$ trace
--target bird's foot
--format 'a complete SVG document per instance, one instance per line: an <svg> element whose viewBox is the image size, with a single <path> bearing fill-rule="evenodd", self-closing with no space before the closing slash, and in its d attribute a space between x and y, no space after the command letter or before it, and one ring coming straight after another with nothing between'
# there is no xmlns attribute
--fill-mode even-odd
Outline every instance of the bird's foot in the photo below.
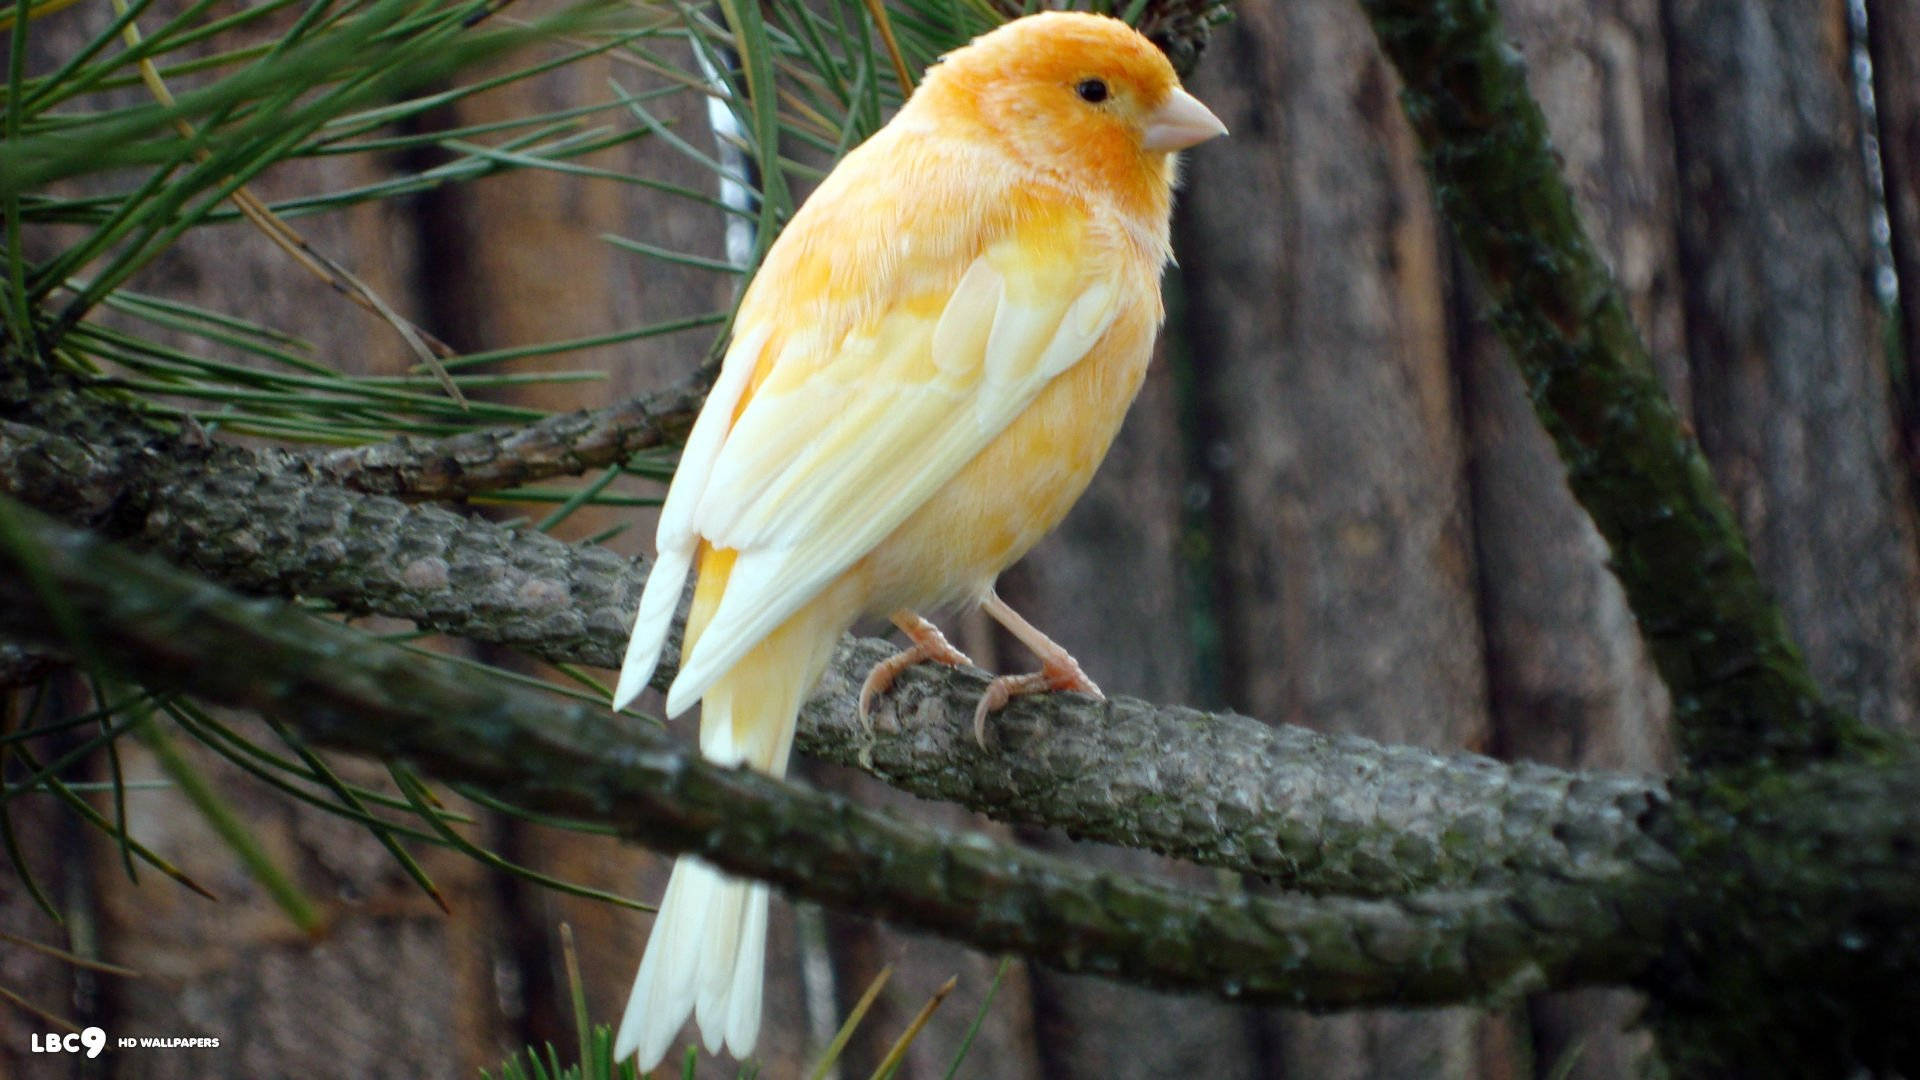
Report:
<svg viewBox="0 0 1920 1080"><path fill-rule="evenodd" d="M991 681L976 708L974 719L974 733L978 744L985 749L985 725L989 715L1000 710L1016 696L1043 692L1070 691L1087 694L1099 700L1105 700L1105 695L1085 673L1073 657L1056 644L1052 650L1042 653L1043 667L1039 672L1017 675L1000 676Z"/></svg>
<svg viewBox="0 0 1920 1080"><path fill-rule="evenodd" d="M992 713L1002 708L1015 696L1052 691L1077 691L1105 701L1105 696L1066 649L1053 641L1005 604L997 595L989 591L982 603L983 611L1003 626L1042 660L1042 669L1035 673L997 678L991 682L976 709L974 727L975 740L985 748L985 720Z"/></svg>
<svg viewBox="0 0 1920 1080"><path fill-rule="evenodd" d="M930 662L954 667L972 665L971 659L951 644L934 624L913 612L902 611L894 613L892 620L912 642L908 648L876 664L864 680L859 697L858 714L871 735L871 704L876 697L887 692L901 673L913 665Z"/></svg>

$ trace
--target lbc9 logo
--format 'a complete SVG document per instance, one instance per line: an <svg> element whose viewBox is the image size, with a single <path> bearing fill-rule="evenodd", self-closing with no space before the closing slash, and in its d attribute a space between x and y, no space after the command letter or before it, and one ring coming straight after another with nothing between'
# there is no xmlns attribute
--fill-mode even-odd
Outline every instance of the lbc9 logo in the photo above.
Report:
<svg viewBox="0 0 1920 1080"><path fill-rule="evenodd" d="M84 1048L87 1058L97 1057L105 1047L107 1040L106 1034L102 1028L91 1026L78 1033L34 1033L31 1040L33 1052L79 1052Z"/></svg>

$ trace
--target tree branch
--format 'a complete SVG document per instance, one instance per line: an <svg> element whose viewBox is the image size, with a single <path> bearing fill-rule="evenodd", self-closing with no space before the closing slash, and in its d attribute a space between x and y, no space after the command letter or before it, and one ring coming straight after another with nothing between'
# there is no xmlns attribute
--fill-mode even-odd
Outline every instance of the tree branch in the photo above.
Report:
<svg viewBox="0 0 1920 1080"><path fill-rule="evenodd" d="M626 461L638 451L682 442L705 396L712 372L705 368L672 386L599 409L561 414L521 426L494 427L437 439L405 437L388 442L313 455L314 473L343 488L416 500L448 500L557 476L568 476Z"/></svg>
<svg viewBox="0 0 1920 1080"><path fill-rule="evenodd" d="M969 719L985 680L966 673L914 671L875 709L875 733L868 737L857 717L858 690L868 668L892 650L878 641L853 641L844 646L803 711L798 745L807 754L861 767L894 786L925 798L963 804L1005 821L1062 828L1072 835L1265 876L1291 889L1369 897L1484 884L1515 875L1543 875L1602 886L1675 867L1669 853L1629 826L1664 804L1666 791L1657 780L1602 773L1578 773L1532 764L1511 766L1482 757L1384 746L1356 737L1331 737L1291 725L1273 727L1243 716L1152 704L1124 697L1101 703L1077 695L1018 701L992 720L993 749L975 744Z"/></svg>
<svg viewBox="0 0 1920 1080"><path fill-rule="evenodd" d="M729 870L771 881L797 894L869 912L990 949L1014 950L1070 971L1099 973L1153 985L1323 1007L1476 1001L1535 987L1628 979L1656 957L1670 878L1645 874L1610 891L1543 878L1515 879L1500 886L1387 900L1209 895L1090 869L972 835L955 836L857 807L842 798L703 760L653 725L626 721L390 645L275 602L250 601L6 501L0 505L0 629L63 645L59 627L79 628L78 654L109 658L144 685L175 689L282 718L324 746L415 762L441 779L473 782L533 810L615 825L629 837L666 850L696 853Z"/></svg>
<svg viewBox="0 0 1920 1080"><path fill-rule="evenodd" d="M1663 849L1619 824L1639 819L1666 799L1658 781L1400 749L1250 720L1123 700L1106 705L1066 694L1017 703L995 719L996 752L975 746L969 724L985 679L970 672L915 669L879 704L873 733L859 725L853 703L863 674L890 649L879 641L846 642L802 714L800 745L806 753L860 767L916 795L959 803L994 816L1271 878L1293 889L1372 896L1481 884L1514 873L1602 883L1672 864ZM131 451L98 453L58 434L0 424L0 490L80 525L102 528L245 592L325 599L350 612L377 612L561 662L617 666L645 570L604 550L318 483L296 456L226 447L192 448L150 441ZM672 645L656 681L665 684L678 660Z"/></svg>
<svg viewBox="0 0 1920 1080"><path fill-rule="evenodd" d="M1571 487L1611 546L1612 562L1674 702L1681 747L1693 766L1817 758L1878 741L1859 721L1825 702L1752 562L1747 546L1698 449L1662 390L1616 287L1582 229L1515 50L1507 44L1492 0L1361 0L1378 38L1404 82L1403 103L1424 151L1425 163L1455 238L1489 291L1494 322L1523 375L1536 409L1568 468Z"/></svg>

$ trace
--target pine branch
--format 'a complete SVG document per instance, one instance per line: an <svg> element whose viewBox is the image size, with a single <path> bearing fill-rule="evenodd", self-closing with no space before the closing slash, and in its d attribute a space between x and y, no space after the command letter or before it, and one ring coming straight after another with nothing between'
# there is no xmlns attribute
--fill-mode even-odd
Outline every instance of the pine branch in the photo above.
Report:
<svg viewBox="0 0 1920 1080"><path fill-rule="evenodd" d="M376 613L411 619L425 628L518 648L543 659L615 665L643 578L629 562L605 548L568 545L539 532L515 530L443 509L350 492L316 480L305 457L222 445L196 446L158 434L120 450L98 448L38 428L0 424L0 490L71 521L135 543L244 592L325 600L347 614Z"/></svg>
<svg viewBox="0 0 1920 1080"><path fill-rule="evenodd" d="M1291 888L1372 896L1477 884L1509 874L1546 874L1569 881L1610 882L1670 864L1662 850L1618 823L1636 819L1666 800L1658 782L1404 749L1261 724L1244 717L1119 700L1108 705L1069 695L1017 703L994 721L999 750L983 751L971 741L971 715L985 680L969 672L913 670L879 706L872 734L853 717L858 684L873 662L891 650L881 641L848 641L804 710L799 744L806 753L860 767L914 794L958 802L991 815L1271 878ZM65 437L16 424L0 426L0 492L138 545L246 593L326 599L347 612L372 611L561 662L617 666L645 569L604 550L318 483L298 456L236 448L182 446L157 434L118 453L92 451ZM655 679L664 684L677 664L676 644Z"/></svg>
<svg viewBox="0 0 1920 1080"><path fill-rule="evenodd" d="M705 368L682 382L599 409L560 414L531 424L481 429L439 439L403 437L386 443L316 454L312 462L316 474L351 490L418 500L449 500L553 477L578 475L588 470L624 462L641 450L681 443L703 401L712 373Z"/></svg>
<svg viewBox="0 0 1920 1080"><path fill-rule="evenodd" d="M1088 868L986 839L918 826L750 771L718 768L658 729L394 646L274 601L252 601L0 498L0 631L105 660L147 686L179 689L285 720L318 745L415 763L442 779L475 784L531 810L609 824L659 849L696 853L732 871L989 949L1017 951L1063 969L1236 998L1329 1008L1398 1004L1494 1003L1531 989L1626 981L1659 989L1666 1023L1698 1002L1806 976L1816 988L1854 975L1871 979L1874 1030L1907 1031L1896 1022L1920 1006L1920 855L1920 764L1910 755L1889 762L1814 764L1761 786L1593 823L1605 832L1637 832L1681 858L1602 882L1520 873L1475 887L1380 898L1209 895ZM1713 985L1675 987L1675 974L1698 969L1703 950L1727 959Z"/></svg>
<svg viewBox="0 0 1920 1080"><path fill-rule="evenodd" d="M923 668L911 670L876 708L870 737L857 718L858 691L867 670L893 648L864 639L844 645L803 711L798 744L805 753L860 768L904 791L933 800L958 803L1008 822L1061 828L1071 835L1267 877L1292 890L1385 898L1425 889L1470 887L1514 876L1541 875L1608 888L1647 872L1671 872L1671 854L1626 824L1658 811L1668 796L1658 780L1597 772L1579 773L1533 764L1509 765L1466 753L1441 754L1262 722L1230 712L1214 713L1120 697L1102 703L1074 694L1018 701L990 721L991 749L981 749L972 738L971 713L986 680L976 675Z"/></svg>
<svg viewBox="0 0 1920 1080"><path fill-rule="evenodd" d="M1483 888L1383 900L1207 895L1077 865L973 835L956 836L863 809L839 797L708 762L652 725L628 721L395 647L281 604L249 600L7 501L0 501L0 629L55 644L77 627L76 653L106 658L145 685L183 689L226 705L255 709L294 725L316 744L415 763L444 780L472 782L529 809L618 826L626 836L669 851L696 853L731 871L762 878L801 895L947 935L985 949L1016 951L1062 968L1244 999L1333 1007L1490 1001L1533 986L1623 980L1645 969L1659 952L1661 912L1678 884L1668 875L1642 873L1610 890L1533 876Z"/></svg>

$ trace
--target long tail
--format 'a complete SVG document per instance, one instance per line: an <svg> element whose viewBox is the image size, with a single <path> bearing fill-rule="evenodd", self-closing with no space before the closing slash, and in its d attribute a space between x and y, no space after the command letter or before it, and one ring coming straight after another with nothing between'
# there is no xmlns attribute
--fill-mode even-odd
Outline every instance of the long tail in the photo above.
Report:
<svg viewBox="0 0 1920 1080"><path fill-rule="evenodd" d="M689 1014L696 1016L708 1052L719 1053L723 1047L740 1059L751 1053L760 1023L769 899L767 886L731 878L689 855L676 861L615 1042L615 1060L636 1052L642 1073L660 1063ZM776 776L785 774L800 701L818 678L848 620L837 611L830 596L822 596L781 625L708 690L702 700L701 747L704 756L725 765L742 764ZM686 650L691 652L722 593L732 564L732 552L704 549L688 626Z"/></svg>
<svg viewBox="0 0 1920 1080"><path fill-rule="evenodd" d="M695 857L677 859L614 1046L616 1061L636 1051L643 1075L661 1062L688 1016L695 1013L708 1052L717 1054L724 1048L743 1060L752 1051L760 1023L769 891L764 885L731 879Z"/></svg>

